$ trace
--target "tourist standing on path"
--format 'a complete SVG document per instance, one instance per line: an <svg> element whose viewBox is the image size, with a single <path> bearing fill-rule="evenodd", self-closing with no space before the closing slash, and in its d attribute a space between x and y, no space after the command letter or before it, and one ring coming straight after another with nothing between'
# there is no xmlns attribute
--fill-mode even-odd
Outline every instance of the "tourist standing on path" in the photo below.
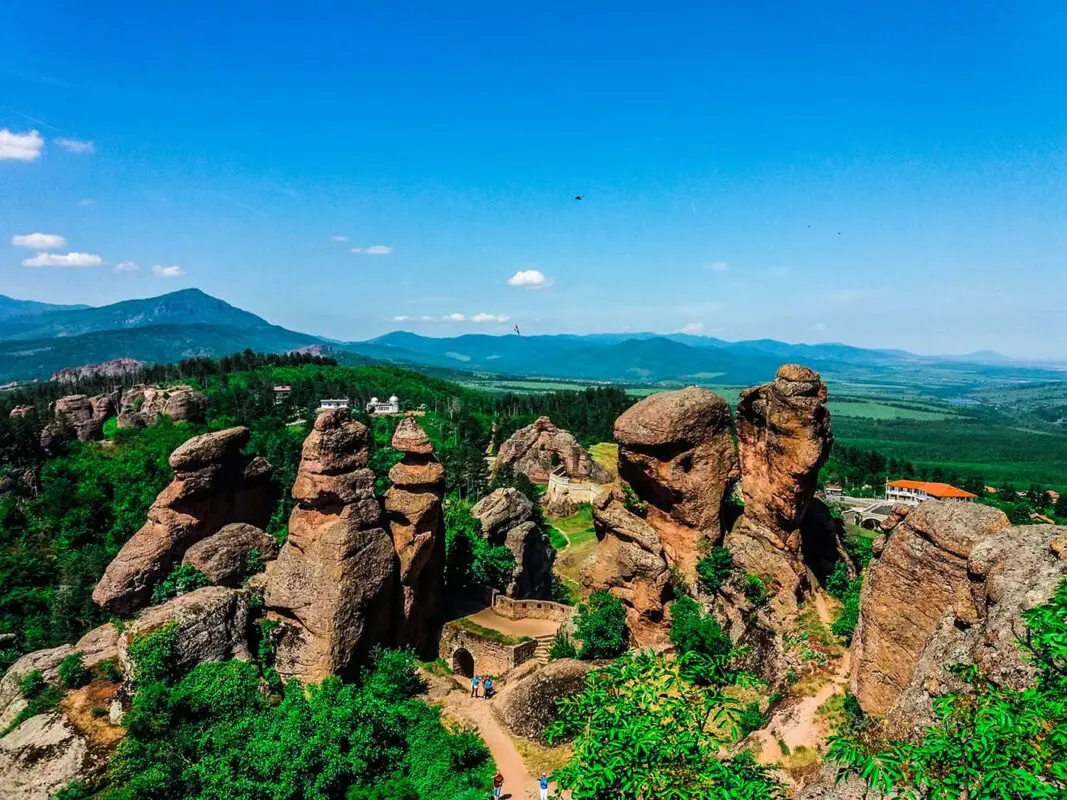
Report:
<svg viewBox="0 0 1067 800"><path fill-rule="evenodd" d="M501 800L504 778L502 774L498 772L493 780L493 796L494 800Z"/></svg>
<svg viewBox="0 0 1067 800"><path fill-rule="evenodd" d="M490 677L486 677L483 682L483 698L488 700L491 695L493 687L493 683Z"/></svg>
<svg viewBox="0 0 1067 800"><path fill-rule="evenodd" d="M538 782L540 800L548 800L549 781L546 772L541 772Z"/></svg>
<svg viewBox="0 0 1067 800"><path fill-rule="evenodd" d="M478 691L480 680L478 675L474 675L471 680L471 698L478 698Z"/></svg>

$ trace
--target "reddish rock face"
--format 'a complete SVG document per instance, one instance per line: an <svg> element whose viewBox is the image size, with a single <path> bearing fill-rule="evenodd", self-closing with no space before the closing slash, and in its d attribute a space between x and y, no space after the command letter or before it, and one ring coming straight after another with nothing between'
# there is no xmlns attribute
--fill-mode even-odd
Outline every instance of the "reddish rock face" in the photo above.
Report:
<svg viewBox="0 0 1067 800"><path fill-rule="evenodd" d="M293 494L298 503L289 520L289 535L266 581L265 602L272 617L284 623L278 644L276 668L281 676L311 683L345 671L353 661L367 654L373 645L388 640L396 556L390 534L382 527L380 507L374 495L374 474L367 468L369 435L366 427L350 418L347 408L320 413L304 446Z"/></svg>
<svg viewBox="0 0 1067 800"><path fill-rule="evenodd" d="M548 483L549 475L557 466L562 466L568 477L602 483L608 482L610 477L570 433L555 426L548 417L542 416L532 424L518 430L499 447L495 468L510 466L515 472L525 474L533 483Z"/></svg>
<svg viewBox="0 0 1067 800"><path fill-rule="evenodd" d="M833 442L825 385L815 371L796 365L785 365L779 369L774 382L743 391L737 409L737 433L745 504L743 518L727 536L726 543L733 553L735 562L746 571L767 581L772 593L772 607L783 615L795 610L799 594L806 580L806 566L803 561L800 525L813 499L819 469L826 460ZM813 543L818 550L833 549L834 542ZM828 529L823 535L833 536Z"/></svg>
<svg viewBox="0 0 1067 800"><path fill-rule="evenodd" d="M149 386L135 386L123 393L119 413L118 424L120 428L134 428L149 427L157 424L161 416L166 415L176 422L203 422L206 416L207 400L205 395L187 384L167 387Z"/></svg>
<svg viewBox="0 0 1067 800"><path fill-rule="evenodd" d="M182 563L191 565L205 574L209 581L214 584L237 586L246 577L250 560L254 550L260 562L271 561L277 556L278 546L274 538L259 528L245 523L235 523L224 526L216 533L194 544L185 552Z"/></svg>
<svg viewBox="0 0 1067 800"><path fill-rule="evenodd" d="M50 454L62 440L74 437L81 441L98 440L102 438L103 423L116 412L116 395L103 394L91 397L84 395L69 395L56 400L54 406L54 421L48 424L41 433L41 447Z"/></svg>
<svg viewBox="0 0 1067 800"><path fill-rule="evenodd" d="M434 458L432 444L414 418L408 417L399 424L392 440L392 447L403 454L403 458L390 471L389 476L393 484L386 493L384 503L390 532L399 566L397 592L394 602L393 641L402 646L409 646L423 654L433 650L434 623L443 603L445 556L445 544L442 508L444 488L444 467Z"/></svg>
<svg viewBox="0 0 1067 800"><path fill-rule="evenodd" d="M273 504L270 480L271 467L261 458L249 458L241 453L249 438L248 428L238 427L192 438L173 452L168 461L175 472L174 479L150 507L146 524L128 540L108 567L93 593L93 601L115 613L129 613L147 604L154 587L182 558L188 548L230 523L243 522L260 527L267 525Z"/></svg>

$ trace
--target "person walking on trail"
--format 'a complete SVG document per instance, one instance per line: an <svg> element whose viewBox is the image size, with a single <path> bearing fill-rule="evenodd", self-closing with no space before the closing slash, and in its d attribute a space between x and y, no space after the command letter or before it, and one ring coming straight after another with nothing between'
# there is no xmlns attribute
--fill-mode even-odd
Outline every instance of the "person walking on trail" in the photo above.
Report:
<svg viewBox="0 0 1067 800"><path fill-rule="evenodd" d="M540 800L548 800L549 782L546 772L541 772L539 779L538 778L539 796Z"/></svg>
<svg viewBox="0 0 1067 800"><path fill-rule="evenodd" d="M494 800L500 800L503 788L504 778L502 774L498 772L493 780L493 796Z"/></svg>
<svg viewBox="0 0 1067 800"><path fill-rule="evenodd" d="M493 688L493 683L490 677L486 677L483 682L483 698L488 700L490 698Z"/></svg>
<svg viewBox="0 0 1067 800"><path fill-rule="evenodd" d="M480 682L480 676L474 675L471 680L471 698L478 698L478 690Z"/></svg>

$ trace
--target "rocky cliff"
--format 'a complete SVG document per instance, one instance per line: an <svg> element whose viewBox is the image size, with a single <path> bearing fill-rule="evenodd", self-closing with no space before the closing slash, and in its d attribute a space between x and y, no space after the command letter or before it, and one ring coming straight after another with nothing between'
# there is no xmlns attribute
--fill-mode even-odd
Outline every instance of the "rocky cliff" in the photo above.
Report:
<svg viewBox="0 0 1067 800"><path fill-rule="evenodd" d="M136 428L154 426L164 414L176 422L204 422L207 409L207 399L204 394L187 385L178 385L169 387L149 386L135 386L124 392L122 396L118 419L118 428Z"/></svg>
<svg viewBox="0 0 1067 800"><path fill-rule="evenodd" d="M56 400L53 407L54 419L42 430L40 439L41 447L46 453L53 454L60 443L73 438L83 441L98 440L103 437L103 423L116 413L117 394L103 394L90 397L82 394L64 396Z"/></svg>
<svg viewBox="0 0 1067 800"><path fill-rule="evenodd" d="M548 417L542 416L533 423L517 431L499 447L494 469L508 466L518 473L525 474L533 483L548 483L549 475L557 466L562 466L565 473L572 478L602 483L608 482L611 478L570 433L557 427Z"/></svg>
<svg viewBox="0 0 1067 800"><path fill-rule="evenodd" d="M505 546L515 556L515 568L511 580L503 592L513 598L551 598L551 573L556 553L549 543L546 535L535 520L533 506L529 499L513 488L503 488L496 490L478 502L471 510L472 515L480 522L483 536L492 544Z"/></svg>
<svg viewBox="0 0 1067 800"><path fill-rule="evenodd" d="M434 624L444 601L445 538L442 509L445 469L436 459L429 439L414 418L408 416L398 425L391 442L393 449L403 454L403 459L391 468L389 475L392 484L384 498L386 516L397 559L397 596L394 602L393 641L422 653L433 650Z"/></svg>
<svg viewBox="0 0 1067 800"><path fill-rule="evenodd" d="M266 526L272 506L271 468L264 459L247 457L241 452L249 439L248 428L239 427L193 437L172 453L168 461L175 473L174 478L150 507L146 524L130 538L107 568L92 595L94 602L113 612L126 614L147 605L154 586L176 566L190 547L228 524L241 522L260 527Z"/></svg>
<svg viewBox="0 0 1067 800"><path fill-rule="evenodd" d="M281 676L315 682L327 676L341 673L373 646L388 639L395 574L396 553L389 533L383 528L380 507L374 493L374 474L368 467L369 432L366 427L350 418L347 408L320 413L303 447L302 456L292 493L298 503L289 520L289 535L266 582L265 603L272 617L284 623L277 650L276 667Z"/></svg>

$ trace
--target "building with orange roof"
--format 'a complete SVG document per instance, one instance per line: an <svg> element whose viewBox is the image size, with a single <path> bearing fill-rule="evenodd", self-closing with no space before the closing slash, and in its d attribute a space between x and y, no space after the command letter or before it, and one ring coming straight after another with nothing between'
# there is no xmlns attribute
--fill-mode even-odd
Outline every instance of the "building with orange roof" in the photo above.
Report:
<svg viewBox="0 0 1067 800"><path fill-rule="evenodd" d="M959 502L972 502L976 499L976 495L946 483L930 482L903 479L887 482L885 499L889 501L915 505L928 500L941 500Z"/></svg>

